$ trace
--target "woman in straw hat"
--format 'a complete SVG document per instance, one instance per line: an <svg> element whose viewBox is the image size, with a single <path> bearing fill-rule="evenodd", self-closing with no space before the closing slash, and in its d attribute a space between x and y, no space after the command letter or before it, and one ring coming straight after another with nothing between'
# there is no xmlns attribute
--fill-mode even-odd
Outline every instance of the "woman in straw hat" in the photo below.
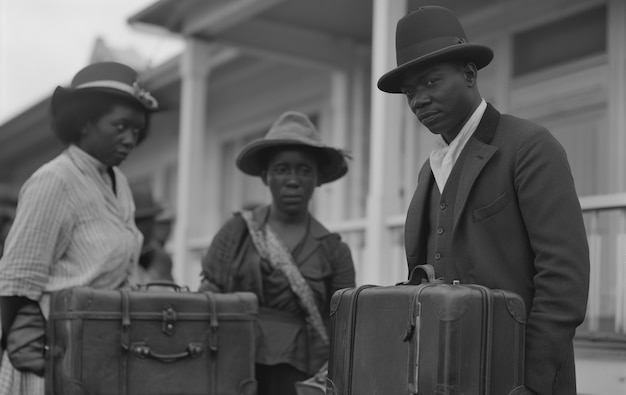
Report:
<svg viewBox="0 0 626 395"><path fill-rule="evenodd" d="M355 286L355 274L350 249L336 233L331 233L309 213L309 203L316 187L336 180L347 173L345 154L341 150L323 145L318 131L306 115L295 112L286 112L274 123L264 138L252 142L243 148L236 161L238 168L248 175L260 177L272 194L271 204L238 213L223 226L215 237L202 263L203 279L200 289L218 292L250 291L256 293L260 305L256 367L258 386L258 395L295 394L294 384L317 372L326 362L328 355L328 323L330 298L337 289Z"/></svg>
<svg viewBox="0 0 626 395"><path fill-rule="evenodd" d="M141 235L134 223L132 195L126 178L117 167L147 135L150 116L158 107L156 100L139 85L137 73L130 67L115 62L103 62L87 66L76 74L68 88L58 87L51 98L52 127L57 137L68 146L61 154L38 169L22 186L14 224L9 233L0 266L0 305L3 340L7 347L0 368L0 395L44 394L44 365L43 356L44 318L48 313L50 293L67 287L83 285L111 289L125 286L131 273L136 267L142 240Z"/></svg>

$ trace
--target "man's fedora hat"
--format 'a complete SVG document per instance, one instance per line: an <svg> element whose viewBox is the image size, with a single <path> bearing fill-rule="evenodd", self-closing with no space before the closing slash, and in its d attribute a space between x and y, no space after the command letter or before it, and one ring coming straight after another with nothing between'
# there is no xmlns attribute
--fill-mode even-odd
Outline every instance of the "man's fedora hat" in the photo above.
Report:
<svg viewBox="0 0 626 395"><path fill-rule="evenodd" d="M465 60L473 62L479 70L489 64L493 57L493 51L487 46L469 43L463 28L457 18L449 9L438 6L424 6L406 15L398 21L396 29L396 48L397 68L385 73L378 81L378 89L390 93L401 93L401 84L407 73L438 62L454 60Z"/></svg>
<svg viewBox="0 0 626 395"><path fill-rule="evenodd" d="M89 65L80 70L74 77L69 87L65 88L60 86L56 88L52 96L51 103L52 113L56 114L60 108L75 100L80 100L82 93L91 92L100 92L124 96L135 100L147 110L153 112L158 110L158 102L151 94L140 85L138 73L132 68L126 65L115 62L97 62Z"/></svg>
<svg viewBox="0 0 626 395"><path fill-rule="evenodd" d="M236 160L236 164L241 171L252 176L261 176L266 164L263 160L263 155L266 150L279 147L290 148L307 147L319 152L319 167L318 172L320 184L335 181L347 173L348 168L345 151L325 145L321 139L321 134L306 115L295 111L289 111L280 116L271 127L264 138L251 141L241 150Z"/></svg>

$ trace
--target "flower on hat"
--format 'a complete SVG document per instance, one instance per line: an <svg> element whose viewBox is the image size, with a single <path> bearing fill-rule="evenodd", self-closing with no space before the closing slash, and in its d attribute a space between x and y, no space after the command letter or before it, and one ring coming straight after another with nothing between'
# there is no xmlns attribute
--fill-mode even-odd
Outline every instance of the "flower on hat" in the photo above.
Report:
<svg viewBox="0 0 626 395"><path fill-rule="evenodd" d="M147 108L154 109L158 108L158 103L156 99L145 89L140 86L138 79L132 84L133 91L133 95L144 104Z"/></svg>

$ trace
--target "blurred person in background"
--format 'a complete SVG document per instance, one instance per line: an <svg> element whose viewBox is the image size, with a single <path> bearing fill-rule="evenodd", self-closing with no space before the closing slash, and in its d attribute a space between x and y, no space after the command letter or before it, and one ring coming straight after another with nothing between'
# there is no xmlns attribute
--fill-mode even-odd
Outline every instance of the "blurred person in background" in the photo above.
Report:
<svg viewBox="0 0 626 395"><path fill-rule="evenodd" d="M343 151L323 144L319 132L306 115L295 112L286 112L276 121L263 139L255 140L244 147L237 158L237 167L246 174L259 177L271 192L271 203L237 213L223 225L214 238L202 263L203 275L200 291L229 292L245 291L255 293L259 301L258 331L256 361L256 376L258 384L258 395L295 395L295 382L306 379L321 369L328 358L329 305L332 294L340 288L355 287L355 272L350 250L337 233L330 232L309 213L309 204L315 190L320 185L334 181L345 175L348 169Z"/></svg>
<svg viewBox="0 0 626 395"><path fill-rule="evenodd" d="M4 244L10 228L12 225L15 217L15 213L17 205L17 193L8 188L0 189L0 257L2 256L4 249Z"/></svg>
<svg viewBox="0 0 626 395"><path fill-rule="evenodd" d="M0 257L3 255L4 244L10 228L13 222L15 215L15 211L17 204L17 194L12 191L5 189L0 189ZM0 341L0 362L4 353L4 346ZM0 340L2 336L2 331L0 326Z"/></svg>
<svg viewBox="0 0 626 395"><path fill-rule="evenodd" d="M51 99L51 125L55 134L67 147L62 153L36 170L21 188L15 220L6 240L4 254L0 260L0 312L5 353L0 366L0 395L44 394L44 360L45 318L48 314L50 293L73 286L88 286L101 289L113 289L128 286L130 277L136 270L142 243L142 235L135 225L132 194L126 178L118 167L134 149L147 136L151 114L158 109L158 103L140 84L136 71L125 65L112 62L102 62L87 66L76 74L69 87L57 87Z"/></svg>
<svg viewBox="0 0 626 395"><path fill-rule="evenodd" d="M131 188L135 205L135 222L137 227L143 235L143 242L139 262L138 275L136 281L138 283L145 283L165 281L169 282L173 282L172 271L172 261L170 255L165 251L163 246L155 237L156 218L163 211L162 207L155 202L150 185L145 182L131 183Z"/></svg>
<svg viewBox="0 0 626 395"><path fill-rule="evenodd" d="M160 213L156 215L154 229L153 231L154 239L164 248L169 241L172 234L175 222L175 216L169 208L164 208Z"/></svg>

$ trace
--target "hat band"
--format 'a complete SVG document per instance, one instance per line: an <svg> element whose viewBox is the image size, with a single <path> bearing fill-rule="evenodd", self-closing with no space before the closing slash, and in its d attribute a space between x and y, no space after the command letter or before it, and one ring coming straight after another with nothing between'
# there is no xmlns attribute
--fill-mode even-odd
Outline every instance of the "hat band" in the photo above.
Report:
<svg viewBox="0 0 626 395"><path fill-rule="evenodd" d="M158 102L148 91L140 87L137 81L134 82L132 86L128 84L112 80L98 80L80 84L74 89L95 88L107 88L119 90L132 96L141 102L149 109L153 110L158 108Z"/></svg>
<svg viewBox="0 0 626 395"><path fill-rule="evenodd" d="M425 40L412 45L406 46L402 48L397 48L397 65L400 66L406 63L450 46L462 44L467 42L466 39L454 36L444 36Z"/></svg>

